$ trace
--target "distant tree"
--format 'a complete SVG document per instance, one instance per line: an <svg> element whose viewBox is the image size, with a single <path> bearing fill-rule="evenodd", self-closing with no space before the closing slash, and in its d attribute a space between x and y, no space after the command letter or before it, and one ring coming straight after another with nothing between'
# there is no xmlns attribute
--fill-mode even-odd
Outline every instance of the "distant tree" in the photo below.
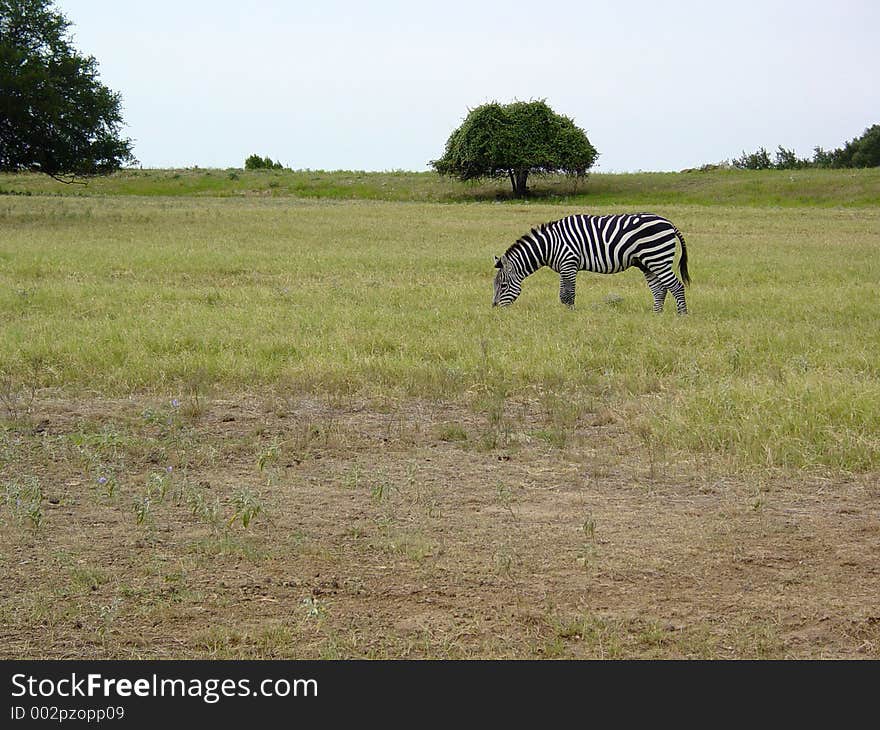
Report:
<svg viewBox="0 0 880 730"><path fill-rule="evenodd" d="M121 114L121 97L98 81L98 64L94 57L81 55L73 47L69 38L70 24L62 14L53 9L51 0L0 0L0 172L37 171L69 183L77 177L110 173L125 164L134 162L131 140L120 138Z"/></svg>
<svg viewBox="0 0 880 730"><path fill-rule="evenodd" d="M836 150L835 167L873 167L880 166L880 125L875 124L864 131L862 135L846 143L842 149Z"/></svg>
<svg viewBox="0 0 880 730"><path fill-rule="evenodd" d="M269 156L261 157L256 154L251 154L245 161L245 169L249 170L264 169L283 169L283 164L280 162L274 162Z"/></svg>
<svg viewBox="0 0 880 730"><path fill-rule="evenodd" d="M744 152L741 157L732 160L733 166L742 169L758 170L763 169L769 169L773 167L769 154L765 148L761 147L758 151L748 154Z"/></svg>
<svg viewBox="0 0 880 730"><path fill-rule="evenodd" d="M787 170L804 168L810 166L810 161L806 159L798 158L794 151L785 148L780 145L775 154L775 159L773 167L777 169L787 169Z"/></svg>
<svg viewBox="0 0 880 730"><path fill-rule="evenodd" d="M813 157L811 162L811 166L821 168L828 168L834 166L836 149L835 151L825 151L821 146L816 146L813 153Z"/></svg>
<svg viewBox="0 0 880 730"><path fill-rule="evenodd" d="M507 177L510 181L515 198L527 195L527 180L530 173L538 175L562 172L583 177L598 158L598 153L582 130L569 118L555 113L543 100L529 102L516 102L504 105L494 102L483 105L471 110L460 127L454 130L447 141L443 158L429 162L438 173L464 180Z"/></svg>
<svg viewBox="0 0 880 730"><path fill-rule="evenodd" d="M819 146L814 147L812 159L798 158L794 151L779 146L772 162L768 153L762 146L757 152L749 154L743 153L742 157L732 160L734 166L743 169L796 169L809 167L826 168L851 168L880 166L880 124L875 124L865 130L862 135L847 142L842 148L827 150Z"/></svg>

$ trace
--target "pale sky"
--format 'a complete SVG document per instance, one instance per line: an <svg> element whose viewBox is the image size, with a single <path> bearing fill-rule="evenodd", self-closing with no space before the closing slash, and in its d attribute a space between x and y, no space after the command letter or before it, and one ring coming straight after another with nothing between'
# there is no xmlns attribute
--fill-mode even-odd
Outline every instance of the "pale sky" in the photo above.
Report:
<svg viewBox="0 0 880 730"><path fill-rule="evenodd" d="M124 135L133 138L135 155L144 167L241 167L249 153L265 154L295 169L424 170L443 153L445 142L470 109L489 101L545 99L554 111L571 117L601 154L596 171L675 170L728 159L764 146L772 153L779 144L808 157L816 145L834 149L880 120L880 3L875 0L744 0L721 2L643 0L524 2L519 1L311 0L151 0L147 3L112 0L56 0L55 6L72 22L75 48L98 59L101 81L123 97Z"/></svg>

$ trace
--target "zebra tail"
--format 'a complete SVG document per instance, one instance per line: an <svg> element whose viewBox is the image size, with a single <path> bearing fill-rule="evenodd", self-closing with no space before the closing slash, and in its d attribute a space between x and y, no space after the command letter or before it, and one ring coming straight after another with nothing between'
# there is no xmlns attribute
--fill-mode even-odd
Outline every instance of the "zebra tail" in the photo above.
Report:
<svg viewBox="0 0 880 730"><path fill-rule="evenodd" d="M687 264L687 251L684 238L681 232L674 226L675 233L681 244L681 256L679 262L679 274L684 284L690 284L690 279Z"/></svg>

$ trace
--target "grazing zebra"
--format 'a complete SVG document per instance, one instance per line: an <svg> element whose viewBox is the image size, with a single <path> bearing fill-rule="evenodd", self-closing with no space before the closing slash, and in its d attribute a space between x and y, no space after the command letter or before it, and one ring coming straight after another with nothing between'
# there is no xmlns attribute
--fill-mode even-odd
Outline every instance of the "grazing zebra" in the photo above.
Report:
<svg viewBox="0 0 880 730"><path fill-rule="evenodd" d="M560 301L569 307L574 307L576 274L581 270L603 273L616 273L634 266L642 271L653 296L655 312L661 312L668 291L675 297L678 314L687 314L683 283L672 272L676 236L681 243L679 270L683 282L689 283L686 245L681 232L668 220L653 213L596 216L575 214L541 225L518 239L500 258L495 257L495 266L498 270L495 276L493 306L507 306L520 295L522 279L547 265L560 276Z"/></svg>

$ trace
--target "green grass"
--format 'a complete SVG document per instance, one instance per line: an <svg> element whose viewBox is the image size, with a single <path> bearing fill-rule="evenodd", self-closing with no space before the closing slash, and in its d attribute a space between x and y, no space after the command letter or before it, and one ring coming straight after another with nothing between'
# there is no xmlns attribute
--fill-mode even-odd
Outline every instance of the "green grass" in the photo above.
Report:
<svg viewBox="0 0 880 730"><path fill-rule="evenodd" d="M65 185L41 174L0 175L0 194L54 194L72 196L126 195L151 196L249 197L253 196L415 202L449 202L510 201L510 187L506 180L463 183L428 172L392 171L388 172L289 170L246 171L195 168L176 170L126 170L107 177L92 179L86 184ZM721 169L678 173L592 174L584 181L562 176L530 179L534 200L581 205L622 205L631 209L651 205L687 204L692 205L800 206L805 205L860 207L880 205L880 168L844 170L747 171Z"/></svg>
<svg viewBox="0 0 880 730"><path fill-rule="evenodd" d="M532 225L570 212L570 206L535 203L503 205L304 200L292 198L105 197L0 196L0 382L7 401L24 400L32 387L57 389L62 394L120 395L135 392L174 397L204 386L234 391L279 388L294 392L470 400L501 412L506 401L528 398L565 403L574 416L564 414L545 437L550 445L565 445L565 426L581 412L611 410L649 444L699 454L726 454L743 464L864 470L880 467L880 330L876 326L880 209L658 205L652 209L671 218L687 235L693 286L687 291L691 316L652 315L650 295L638 271L613 276L579 275L577 309L569 312L558 303L558 278L545 269L526 281L521 299L507 310L491 309L492 258ZM619 206L591 205L591 212L611 212Z"/></svg>

